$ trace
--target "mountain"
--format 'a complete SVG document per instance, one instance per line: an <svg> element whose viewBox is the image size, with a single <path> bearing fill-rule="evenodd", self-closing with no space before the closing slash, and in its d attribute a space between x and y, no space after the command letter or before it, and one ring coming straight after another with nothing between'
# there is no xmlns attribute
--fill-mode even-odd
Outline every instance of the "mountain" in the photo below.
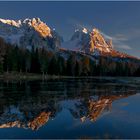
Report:
<svg viewBox="0 0 140 140"><path fill-rule="evenodd" d="M107 41L104 36L98 29L94 28L91 31L85 28L79 28L81 29L76 29L70 40L62 43L62 48L70 49L73 50L82 52L88 54L98 56L100 55L105 56L109 56L124 57L128 57L132 58L132 56L126 54L118 51L113 48L113 45L112 40L107 39Z"/></svg>
<svg viewBox="0 0 140 140"><path fill-rule="evenodd" d="M65 46L63 46L68 48L67 43L69 46L69 42L73 47L73 49L78 50L83 52L92 54L96 54L96 52L100 53L107 52L105 53L111 52L113 48L112 41L110 40L106 41L99 31L99 30L95 28L91 31L87 30L89 29L84 28L80 29L76 29L70 40L71 41L66 42Z"/></svg>
<svg viewBox="0 0 140 140"><path fill-rule="evenodd" d="M32 19L26 18L28 19L14 21L16 20L10 20L0 19L0 37L2 38L8 43L22 47L30 49L33 47L37 48L38 47L46 47L46 48L55 50L56 49L59 47L62 40L62 38L53 30L47 25L38 18L34 18Z"/></svg>

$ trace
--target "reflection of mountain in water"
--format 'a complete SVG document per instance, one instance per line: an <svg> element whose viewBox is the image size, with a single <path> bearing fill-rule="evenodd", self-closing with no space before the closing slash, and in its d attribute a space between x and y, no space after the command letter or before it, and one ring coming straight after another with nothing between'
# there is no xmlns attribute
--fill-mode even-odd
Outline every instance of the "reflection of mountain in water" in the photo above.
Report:
<svg viewBox="0 0 140 140"><path fill-rule="evenodd" d="M16 83L8 82L1 82L0 87L0 128L18 127L27 128L31 128L32 130L36 130L48 122L49 118L52 119L56 117L58 113L62 111L64 107L71 112L72 116L75 118L81 119L83 122L87 118L92 121L96 121L100 116L104 112L110 110L113 101L135 94L137 90L135 87L114 83L104 84L98 81L98 85L94 80L83 80L85 81L77 80L54 80L56 81L39 82L41 81L27 82L14 82Z"/></svg>
<svg viewBox="0 0 140 140"><path fill-rule="evenodd" d="M109 95L107 96L101 95L97 97L91 97L91 99L87 100L81 100L79 104L75 103L75 109L71 109L70 107L70 111L75 117L76 118L81 118L81 121L84 122L87 118L91 120L92 121L96 121L102 114L106 112L111 111L111 109L113 101L123 98L125 98L131 95L133 95L133 93L127 93L129 94L120 95L122 94L118 95Z"/></svg>

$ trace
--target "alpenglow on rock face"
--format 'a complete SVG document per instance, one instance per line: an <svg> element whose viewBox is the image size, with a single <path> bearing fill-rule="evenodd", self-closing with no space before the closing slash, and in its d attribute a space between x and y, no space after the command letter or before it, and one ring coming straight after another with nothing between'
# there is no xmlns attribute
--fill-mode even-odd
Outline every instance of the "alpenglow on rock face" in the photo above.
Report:
<svg viewBox="0 0 140 140"><path fill-rule="evenodd" d="M68 48L72 47L72 49L81 51L87 53L94 54L105 53L109 53L111 52L113 48L112 44L112 40L105 40L103 36L99 31L99 30L95 28L91 31L90 31L85 28L81 29L75 30L75 32L71 38L70 41L63 43L63 46L61 47Z"/></svg>
<svg viewBox="0 0 140 140"><path fill-rule="evenodd" d="M112 40L105 40L104 38L99 31L100 30L95 29L94 28L90 34L90 40L91 38L90 43L90 52L94 52L96 49L96 51L105 52L111 52L113 47L112 44Z"/></svg>
<svg viewBox="0 0 140 140"><path fill-rule="evenodd" d="M13 20L8 20L0 19L0 37L4 39L7 42L11 44L16 45L20 47L24 47L30 49L33 47L37 48L38 47L46 47L51 49L55 49L60 46L61 40L62 40L60 36L57 33L57 37L55 31L51 30L47 25L38 18L28 19L27 17L27 19L15 21Z"/></svg>

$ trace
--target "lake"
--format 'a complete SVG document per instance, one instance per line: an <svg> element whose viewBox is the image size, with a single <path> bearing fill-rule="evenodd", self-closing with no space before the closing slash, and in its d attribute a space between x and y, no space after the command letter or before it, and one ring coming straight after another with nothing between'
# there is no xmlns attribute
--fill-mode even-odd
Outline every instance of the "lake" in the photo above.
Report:
<svg viewBox="0 0 140 140"><path fill-rule="evenodd" d="M40 80L33 81L29 80L22 81L2 80L0 82L0 138L4 138L8 139L13 138L36 138L40 139L46 138L50 139L51 138L86 138L120 138L124 139L131 138L140 138L140 78L96 78L79 78L57 79L48 80L44 81Z"/></svg>

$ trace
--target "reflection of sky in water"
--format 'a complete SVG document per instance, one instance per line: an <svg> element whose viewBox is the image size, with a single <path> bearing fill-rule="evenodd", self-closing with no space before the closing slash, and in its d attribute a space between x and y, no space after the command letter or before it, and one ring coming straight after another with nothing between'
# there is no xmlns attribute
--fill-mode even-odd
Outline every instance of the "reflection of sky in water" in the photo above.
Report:
<svg viewBox="0 0 140 140"><path fill-rule="evenodd" d="M15 127L11 128L4 128L0 129L0 138L140 138L140 94L131 94L127 97L118 98L118 94L112 97L114 100L112 104L111 109L105 107L101 113L97 117L97 121L91 121L89 116L89 107L87 103L89 99L94 99L98 101L98 97L103 100L112 96L113 95L109 95L101 97L100 98L99 94L92 96L88 94L85 96L81 95L69 97L68 98L65 94L64 98L60 93L55 95L53 99L50 95L47 98L45 94L38 93L40 94L35 94L29 94L23 98L22 102L25 107L27 102L30 105L34 104L35 111L29 113L35 114L38 111L40 111L40 108L45 107L43 100L50 101L51 104L56 104L54 109L57 113L52 117L50 117L49 121L44 125L41 126L37 131L33 131L30 129L25 129L21 127L19 128ZM21 109L20 105L21 101L20 100L23 97L17 99L18 100L17 104L13 105L13 101L9 101L14 97L12 96L5 100L7 104L4 106L9 106L10 111L8 112L17 114L22 120L24 116L24 111L20 114ZM82 122L81 119L82 116L86 116L86 120ZM87 86L89 91L92 83ZM29 97L33 100L26 101ZM82 89L81 85L76 89ZM6 114L9 110L4 110ZM103 91L104 87L100 89ZM98 102L95 102L97 105L98 107ZM44 82L43 85L47 85ZM60 87L61 91L62 89L61 85ZM53 103L52 100L56 100ZM38 99L39 101L40 104L38 104ZM74 86L71 85L73 89ZM2 105L5 104L1 102ZM76 90L69 88L72 90ZM30 110L30 106L28 109ZM44 87L43 90L44 92Z"/></svg>

